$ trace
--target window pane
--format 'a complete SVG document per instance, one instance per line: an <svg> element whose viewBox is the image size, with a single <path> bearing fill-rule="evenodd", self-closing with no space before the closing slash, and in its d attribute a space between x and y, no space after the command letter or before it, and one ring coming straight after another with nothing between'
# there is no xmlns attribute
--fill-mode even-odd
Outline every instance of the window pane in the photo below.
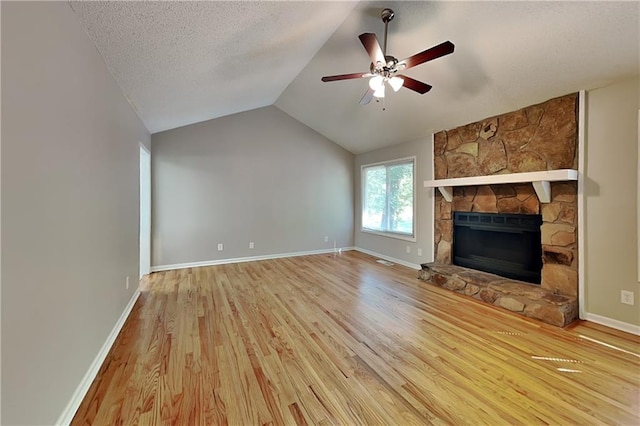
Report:
<svg viewBox="0 0 640 426"><path fill-rule="evenodd" d="M385 219L384 215L386 203L386 168L382 165L365 169L365 187L364 202L362 218L362 227L374 230L384 230L385 228L383 221Z"/></svg>
<svg viewBox="0 0 640 426"><path fill-rule="evenodd" d="M408 234L413 234L413 163L408 164L404 164L388 166L387 168L389 191L389 221L388 230L390 231Z"/></svg>
<svg viewBox="0 0 640 426"><path fill-rule="evenodd" d="M363 185L362 225L364 229L408 235L413 235L413 200L414 178L414 163L412 161L404 163L386 164L364 167L362 175Z"/></svg>

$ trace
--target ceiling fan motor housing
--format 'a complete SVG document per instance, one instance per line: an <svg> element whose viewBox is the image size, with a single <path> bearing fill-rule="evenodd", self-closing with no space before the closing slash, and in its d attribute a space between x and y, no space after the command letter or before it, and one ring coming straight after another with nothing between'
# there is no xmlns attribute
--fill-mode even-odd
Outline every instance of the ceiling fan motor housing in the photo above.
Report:
<svg viewBox="0 0 640 426"><path fill-rule="evenodd" d="M386 65L379 62L377 64L371 63L370 66L370 70L371 74L378 75L389 78L398 72L398 59L390 55L385 55Z"/></svg>

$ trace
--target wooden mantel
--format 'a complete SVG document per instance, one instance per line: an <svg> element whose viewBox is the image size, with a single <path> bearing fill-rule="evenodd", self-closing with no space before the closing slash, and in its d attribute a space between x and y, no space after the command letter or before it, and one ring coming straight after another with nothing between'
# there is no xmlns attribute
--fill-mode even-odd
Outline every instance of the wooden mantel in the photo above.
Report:
<svg viewBox="0 0 640 426"><path fill-rule="evenodd" d="M458 186L467 186L488 185L514 183L532 183L532 184L541 203L549 203L551 199L550 182L555 181L574 181L578 180L578 171L574 169L562 169L554 170L533 172L492 175L445 179L429 180L424 181L424 187L429 188L438 188L446 201L451 202L453 199L453 187Z"/></svg>

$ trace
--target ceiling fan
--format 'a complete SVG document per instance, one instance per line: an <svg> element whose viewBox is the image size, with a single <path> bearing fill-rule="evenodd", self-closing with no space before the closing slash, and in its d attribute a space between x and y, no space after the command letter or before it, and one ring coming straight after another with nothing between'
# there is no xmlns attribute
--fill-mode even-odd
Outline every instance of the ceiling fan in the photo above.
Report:
<svg viewBox="0 0 640 426"><path fill-rule="evenodd" d="M386 83L395 91L398 91L401 87L405 87L418 93L423 94L429 91L433 86L398 73L407 69L452 53L455 46L449 40L400 61L396 58L386 54L387 42L387 33L388 23L394 18L395 14L393 10L386 8L382 10L381 17L384 24L384 41L382 49L375 33L362 33L359 38L371 59L370 71L365 73L354 73L321 77L323 82L327 82L372 77L369 81L369 88L360 101L361 105L368 104L373 97L384 98Z"/></svg>

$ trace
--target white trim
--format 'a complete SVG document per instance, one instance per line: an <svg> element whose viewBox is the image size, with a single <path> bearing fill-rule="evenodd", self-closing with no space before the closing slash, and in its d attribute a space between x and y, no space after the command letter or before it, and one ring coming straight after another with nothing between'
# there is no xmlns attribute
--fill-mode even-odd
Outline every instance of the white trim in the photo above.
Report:
<svg viewBox="0 0 640 426"><path fill-rule="evenodd" d="M2 419L1 410L1 403L2 399L1 394L1 390L2 386L0 386L0 424ZM1 280L2 275L0 272L0 307L2 306L1 299L1 292L2 294L1 287L2 289ZM1 358L2 350L1 337L0 339L0 366L2 365ZM1 379L1 367L0 370L0 383L3 383ZM0 241L2 241L1 236L1 225L0 228ZM1 259L1 250L0 253L0 265L2 264ZM1 116L1 101L0 104L0 118ZM1 309L0 310L0 318L2 318ZM0 89L0 100L1 98L1 87ZM1 21L1 11L0 13L0 23ZM0 48L0 58L1 56L1 46ZM1 71L0 73L0 82L1 80ZM0 136L2 133L0 128L0 130ZM0 205L0 207L0 213L2 210ZM0 46L2 45L0 39ZM2 150L0 146L0 153ZM0 182L0 188L2 187ZM0 219L0 225L2 222ZM0 6L0 11L2 9ZM1 172L0 176L2 176ZM1 123L0 126L1 129ZM0 144L1 147L1 141ZM1 160L0 163L1 165Z"/></svg>
<svg viewBox="0 0 640 426"><path fill-rule="evenodd" d="M540 201L544 203L550 202L550 181L563 181L578 180L578 171L571 169L560 169L558 170L553 170L533 172L518 173L478 176L458 178L440 179L427 180L423 182L423 187L436 187L439 189L446 201L451 202L453 198L452 186L464 186L528 182L532 183Z"/></svg>
<svg viewBox="0 0 640 426"><path fill-rule="evenodd" d="M431 254L429 262L435 262L435 250L436 252L435 243L435 194L433 191L431 194L431 209L432 213L430 223L431 230L430 247L430 252Z"/></svg>
<svg viewBox="0 0 640 426"><path fill-rule="evenodd" d="M416 155L412 155L414 156L409 156L390 160L386 160L373 163L363 164L359 167L362 169L367 167L371 167L381 165L387 165L402 164L407 162L413 159L414 165L416 161Z"/></svg>
<svg viewBox="0 0 640 426"><path fill-rule="evenodd" d="M417 175L417 155L407 157L360 165L360 184L361 188L360 195L360 232L368 233L412 242L417 242ZM365 228L362 223L362 216L364 211L365 193L366 195L365 187L366 181L363 177L364 169L382 165L386 166L409 163L411 161L413 165L413 203L412 234L402 234L389 231L383 231Z"/></svg>
<svg viewBox="0 0 640 426"><path fill-rule="evenodd" d="M578 306L579 310L578 315L580 319L584 319L586 312L586 275L585 252L586 243L585 238L585 216L586 206L584 192L585 167L586 163L585 154L586 150L585 141L586 117L586 93L584 89L579 92L578 105L578 180L577 194L578 222Z"/></svg>
<svg viewBox="0 0 640 426"><path fill-rule="evenodd" d="M637 190L637 238L637 260L638 278L638 282L640 282L640 108L638 111L638 159Z"/></svg>
<svg viewBox="0 0 640 426"><path fill-rule="evenodd" d="M139 144L141 148L143 148L151 157L151 151L147 146L142 143L143 142L138 141Z"/></svg>
<svg viewBox="0 0 640 426"><path fill-rule="evenodd" d="M412 156L413 160L413 192L412 196L413 200L412 203L413 213L412 220L413 242L417 242L418 224L417 216L418 196L418 175L419 177L418 168L418 164L417 155Z"/></svg>
<svg viewBox="0 0 640 426"><path fill-rule="evenodd" d="M399 259L379 253L358 247L353 248L359 252L360 252L376 257L396 263L413 269L420 270L421 266L418 264L416 264Z"/></svg>
<svg viewBox="0 0 640 426"><path fill-rule="evenodd" d="M414 236L397 233L373 230L366 228L361 228L361 232L380 236L398 239L412 242L416 242L417 238ZM414 225L415 228L415 222Z"/></svg>
<svg viewBox="0 0 640 426"><path fill-rule="evenodd" d="M56 422L55 425L69 425L73 419L80 405L97 375L118 335L135 304L140 294L140 290L137 288L102 347L96 356L82 380L76 389L67 405Z"/></svg>
<svg viewBox="0 0 640 426"><path fill-rule="evenodd" d="M551 200L551 189L549 181L533 181L532 184L535 191L541 203L549 203Z"/></svg>
<svg viewBox="0 0 640 426"><path fill-rule="evenodd" d="M640 336L640 326L624 322L610 318L595 314L586 312L584 319L598 324L606 326L611 328Z"/></svg>
<svg viewBox="0 0 640 426"><path fill-rule="evenodd" d="M435 216L436 212L435 207L435 199L436 197L435 190L430 191L431 201L431 215L430 226L431 230L430 249L431 256L430 257L430 262L435 262ZM430 173L430 179L433 180L435 179L435 135L433 132L431 135L431 144L432 148L430 162L431 162Z"/></svg>
<svg viewBox="0 0 640 426"><path fill-rule="evenodd" d="M438 186L437 188L443 197L447 202L452 202L453 198L453 187L451 186ZM424 187L425 186L427 186L425 181Z"/></svg>
<svg viewBox="0 0 640 426"><path fill-rule="evenodd" d="M159 272L164 271L198 267L213 266L227 264L247 262L274 259L312 255L333 253L337 252L354 250L354 247L341 247L343 248L331 249L325 249L308 251L256 256L203 261L164 265L152 266L151 268L151 272Z"/></svg>
<svg viewBox="0 0 640 426"><path fill-rule="evenodd" d="M558 169L556 170L551 170L532 172L516 173L466 177L459 178L437 179L424 181L424 187L455 186L464 186L492 184L515 183L542 181L566 181L578 179L578 174L576 170L572 169Z"/></svg>

